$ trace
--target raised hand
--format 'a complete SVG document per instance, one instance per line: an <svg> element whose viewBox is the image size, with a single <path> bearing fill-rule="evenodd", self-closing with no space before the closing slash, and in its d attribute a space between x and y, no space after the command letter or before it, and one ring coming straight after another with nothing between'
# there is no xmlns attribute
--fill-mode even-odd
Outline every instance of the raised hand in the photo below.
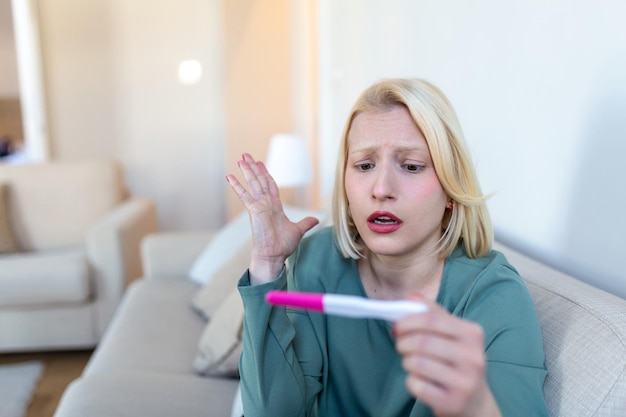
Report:
<svg viewBox="0 0 626 417"><path fill-rule="evenodd" d="M396 337L396 348L403 358L403 366L408 374L406 382L407 388L412 395L431 407L436 416L443 417L484 417L501 415L486 380L486 360L484 352L484 337L482 329L476 324L451 315L439 305L427 301L421 297L415 297L416 301L427 302L429 306L428 312L405 317L394 324L394 333Z"/></svg>
<svg viewBox="0 0 626 417"><path fill-rule="evenodd" d="M251 285L255 285L273 280L278 277L286 259L296 248L303 235L319 222L313 217L307 217L296 223L291 222L284 213L277 186L273 179L262 162L254 160L252 156L245 152L238 164L248 188L244 187L234 175L230 174L226 176L227 181L244 205L250 218L253 241L253 248L251 261L249 269Z"/></svg>

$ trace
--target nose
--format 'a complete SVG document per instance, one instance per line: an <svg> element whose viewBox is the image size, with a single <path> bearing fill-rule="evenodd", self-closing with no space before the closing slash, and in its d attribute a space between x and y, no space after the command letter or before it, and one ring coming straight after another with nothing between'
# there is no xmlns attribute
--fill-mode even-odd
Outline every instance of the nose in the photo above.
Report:
<svg viewBox="0 0 626 417"><path fill-rule="evenodd" d="M395 190L396 184L393 177L393 172L385 166L379 165L374 175L372 189L372 198L381 201L389 199L396 199L396 194Z"/></svg>

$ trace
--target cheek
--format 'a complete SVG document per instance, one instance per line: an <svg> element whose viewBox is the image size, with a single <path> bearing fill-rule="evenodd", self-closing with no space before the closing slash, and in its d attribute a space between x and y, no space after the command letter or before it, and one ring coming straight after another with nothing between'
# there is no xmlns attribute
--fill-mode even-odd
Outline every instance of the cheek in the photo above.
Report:
<svg viewBox="0 0 626 417"><path fill-rule="evenodd" d="M443 189L437 177L436 176L420 183L419 187L409 187L411 198L423 202L428 201L437 206L446 204L448 199L447 195Z"/></svg>
<svg viewBox="0 0 626 417"><path fill-rule="evenodd" d="M356 198L359 193L359 183L355 181L352 176L346 173L344 180L344 187L349 206L356 203Z"/></svg>

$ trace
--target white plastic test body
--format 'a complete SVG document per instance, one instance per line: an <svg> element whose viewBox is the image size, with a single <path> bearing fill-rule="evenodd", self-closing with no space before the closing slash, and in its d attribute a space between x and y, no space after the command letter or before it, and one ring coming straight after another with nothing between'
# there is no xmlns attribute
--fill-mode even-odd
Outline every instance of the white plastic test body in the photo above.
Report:
<svg viewBox="0 0 626 417"><path fill-rule="evenodd" d="M404 300L374 300L362 297L345 295L281 291L270 291L266 296L266 300L270 304L321 312L328 314L354 318L363 318L380 319L394 322L407 315L422 313L428 310L427 304L414 301Z"/></svg>

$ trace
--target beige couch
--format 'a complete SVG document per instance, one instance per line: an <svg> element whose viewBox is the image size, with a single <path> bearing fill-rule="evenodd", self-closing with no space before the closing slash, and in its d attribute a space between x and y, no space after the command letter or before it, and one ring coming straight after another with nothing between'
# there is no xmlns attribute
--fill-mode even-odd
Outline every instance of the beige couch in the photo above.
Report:
<svg viewBox="0 0 626 417"><path fill-rule="evenodd" d="M77 162L59 162L14 166L0 166L0 352L87 348L95 346L104 332L128 283L142 275L140 256L140 242L144 236L157 230L156 210L153 201L143 198L131 198L124 187L122 168L113 160L89 160Z"/></svg>
<svg viewBox="0 0 626 417"><path fill-rule="evenodd" d="M187 278L188 271L214 234L210 233L177 233L170 232L149 236L143 243L145 278L132 284L128 290L108 331L84 370L83 375L68 387L54 417L143 416L226 417L231 415L238 384L237 378L201 376L193 370L193 363L197 355L199 342L206 324L205 320L191 308L192 300L201 287Z"/></svg>
<svg viewBox="0 0 626 417"><path fill-rule="evenodd" d="M72 383L65 393L54 417L154 416L219 417L242 415L237 394L238 383L236 378L197 375L192 365L197 358L199 342L206 334L206 321L190 308L202 289L187 278L192 263L214 235L199 233L162 233L147 238L143 244L146 278L129 289L112 325L92 358L82 377ZM622 417L626 415L626 301L591 287L503 246L498 245L524 277L536 302L542 324L550 373L545 386L546 396L552 416L591 417ZM241 256L239 265L228 272L246 268L247 260Z"/></svg>

